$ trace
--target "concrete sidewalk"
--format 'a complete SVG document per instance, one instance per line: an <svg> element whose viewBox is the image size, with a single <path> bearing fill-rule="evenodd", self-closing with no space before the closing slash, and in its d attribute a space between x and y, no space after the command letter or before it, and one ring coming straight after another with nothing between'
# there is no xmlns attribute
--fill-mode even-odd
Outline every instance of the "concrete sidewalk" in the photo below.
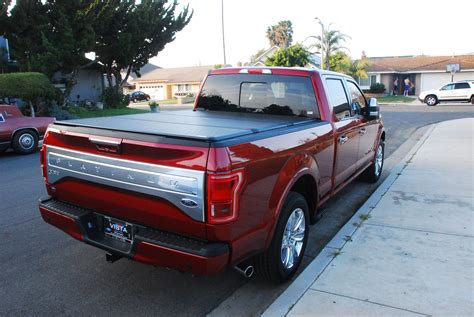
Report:
<svg viewBox="0 0 474 317"><path fill-rule="evenodd" d="M304 315L355 316L388 315L392 316L407 315L473 316L474 312L474 144L474 118L443 122L432 127L404 160L393 171L377 190L320 254L266 311L263 316Z"/></svg>

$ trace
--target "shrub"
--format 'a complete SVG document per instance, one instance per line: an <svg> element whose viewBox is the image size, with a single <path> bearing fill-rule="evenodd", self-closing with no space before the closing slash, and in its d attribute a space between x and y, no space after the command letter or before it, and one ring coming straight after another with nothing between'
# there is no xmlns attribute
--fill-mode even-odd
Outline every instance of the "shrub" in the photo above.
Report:
<svg viewBox="0 0 474 317"><path fill-rule="evenodd" d="M128 106L130 101L130 97L127 95L125 95L121 92L111 87L107 87L104 91L103 96L103 101L104 103L106 108L124 108Z"/></svg>
<svg viewBox="0 0 474 317"><path fill-rule="evenodd" d="M369 92L372 93L384 93L386 89L384 84L382 83L375 83L371 85L370 88Z"/></svg>
<svg viewBox="0 0 474 317"><path fill-rule="evenodd" d="M39 105L42 101L56 99L57 97L57 93L47 76L41 73L27 72L22 73L14 73L0 74L0 96L5 97L9 97L20 98L24 100L29 104L31 113L34 117L34 104L39 108Z"/></svg>

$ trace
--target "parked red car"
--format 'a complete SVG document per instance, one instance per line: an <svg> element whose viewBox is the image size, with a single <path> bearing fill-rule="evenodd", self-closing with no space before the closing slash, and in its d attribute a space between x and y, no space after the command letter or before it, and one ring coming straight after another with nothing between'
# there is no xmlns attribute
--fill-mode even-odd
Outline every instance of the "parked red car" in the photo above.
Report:
<svg viewBox="0 0 474 317"><path fill-rule="evenodd" d="M33 152L38 148L38 143L43 137L49 124L54 122L56 118L48 117L25 117L16 106L0 105L0 151L4 151L11 147L16 153L23 154L28 154Z"/></svg>
<svg viewBox="0 0 474 317"><path fill-rule="evenodd" d="M213 274L232 266L248 277L252 274L254 265L261 275L273 281L285 281L295 273L302 260L308 237L309 226L320 218L320 206L361 173L370 182L378 181L383 167L385 134L376 99L367 101L354 79L338 73L296 68L225 68L212 71L204 81L193 111L177 111L57 122L48 128L41 154L43 174L49 196L40 200L39 208L43 219L77 239L106 251L109 262L124 257L145 263L201 274Z"/></svg>

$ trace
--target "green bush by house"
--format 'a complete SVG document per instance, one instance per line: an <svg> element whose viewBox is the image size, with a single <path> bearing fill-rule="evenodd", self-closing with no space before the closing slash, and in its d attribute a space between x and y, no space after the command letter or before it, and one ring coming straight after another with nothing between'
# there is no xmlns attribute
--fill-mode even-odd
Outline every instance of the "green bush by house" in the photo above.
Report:
<svg viewBox="0 0 474 317"><path fill-rule="evenodd" d="M56 91L47 76L41 73L29 72L17 73L0 74L0 97L11 97L23 99L30 107L31 115L34 116L35 112L35 108L41 101L54 99L56 96Z"/></svg>

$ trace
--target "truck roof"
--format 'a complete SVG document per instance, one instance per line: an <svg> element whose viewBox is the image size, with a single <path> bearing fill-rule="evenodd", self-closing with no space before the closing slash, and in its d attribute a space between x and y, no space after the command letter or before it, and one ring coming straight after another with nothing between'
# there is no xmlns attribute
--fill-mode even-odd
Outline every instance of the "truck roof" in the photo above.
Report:
<svg viewBox="0 0 474 317"><path fill-rule="evenodd" d="M231 74L248 73L252 73L259 74L257 73L270 74L282 75L305 76L309 76L314 73L317 73L323 75L333 75L342 76L348 78L352 78L344 74L335 72L318 69L307 68L301 67L278 67L250 66L248 67L230 67L211 70L208 74Z"/></svg>

